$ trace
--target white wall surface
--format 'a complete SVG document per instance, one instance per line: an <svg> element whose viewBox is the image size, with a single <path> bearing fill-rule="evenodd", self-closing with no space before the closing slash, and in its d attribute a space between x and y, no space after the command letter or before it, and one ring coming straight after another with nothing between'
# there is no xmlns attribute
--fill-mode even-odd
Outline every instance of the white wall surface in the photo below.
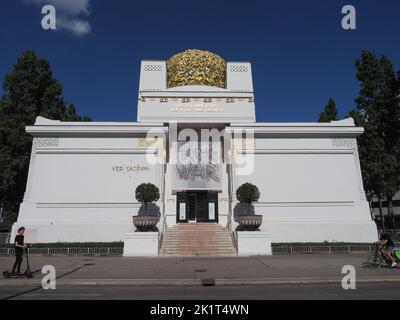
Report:
<svg viewBox="0 0 400 320"><path fill-rule="evenodd" d="M306 154L273 153L269 154L256 154L254 173L249 176L241 176L237 177L237 185L247 182L251 182L259 187L261 194L260 202L339 202L354 201L358 194L357 183L355 171L354 158L353 154Z"/></svg>
<svg viewBox="0 0 400 320"><path fill-rule="evenodd" d="M256 214L264 215L262 230L270 232L272 236L272 242L318 242L329 241L372 242L377 239L376 226L371 217L363 188L357 149L356 140L351 138L322 137L318 138L314 137L310 138L301 137L304 133L299 132L299 138L287 138L283 132L277 137L270 137L266 134L256 136L254 150L243 151L239 150L239 155L250 155L254 157L254 170L250 175L233 176L233 188L234 192L242 184L248 182L255 184L259 188L261 196L258 202L254 204ZM237 202L234 194L232 206L236 206Z"/></svg>
<svg viewBox="0 0 400 320"><path fill-rule="evenodd" d="M36 164L33 177L33 191L30 195L39 203L129 203L136 202L134 196L134 192L137 186L142 183L149 182L157 184L160 173L160 166L150 165L147 163L145 154L78 154L38 154L36 157Z"/></svg>
<svg viewBox="0 0 400 320"><path fill-rule="evenodd" d="M136 124L129 126L110 124L70 124L66 126L51 122L47 125L41 120L41 131L54 131L53 136L35 137L25 198L20 208L18 221L13 227L13 235L19 226L25 226L32 236L31 242L68 242L121 241L126 233L135 231L131 217L138 214L140 205L135 198L135 188L142 183L152 183L159 187L161 196L157 203L163 215L163 166L159 164L149 164L146 157L148 152L153 157L161 156L155 148L142 146L147 127L142 134ZM73 130L86 131L74 134ZM36 131L39 127L28 130Z"/></svg>

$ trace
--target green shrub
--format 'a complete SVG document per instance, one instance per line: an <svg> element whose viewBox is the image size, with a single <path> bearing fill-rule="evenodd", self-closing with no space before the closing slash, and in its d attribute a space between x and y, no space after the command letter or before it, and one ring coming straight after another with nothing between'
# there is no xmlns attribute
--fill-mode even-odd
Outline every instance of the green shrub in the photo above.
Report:
<svg viewBox="0 0 400 320"><path fill-rule="evenodd" d="M236 194L238 201L251 205L253 202L258 201L260 197L260 193L258 187L250 183L246 183L244 184L243 184L237 189Z"/></svg>
<svg viewBox="0 0 400 320"><path fill-rule="evenodd" d="M153 184L149 183L144 183L139 185L136 189L135 194L136 199L141 203L145 205L147 212L147 207L148 203L150 203L158 201L160 197L160 193L158 188Z"/></svg>
<svg viewBox="0 0 400 320"><path fill-rule="evenodd" d="M76 243L72 243L61 242L57 243L41 243L33 244L33 247L38 248L115 248L122 247L124 246L123 242L113 242L109 243L101 242ZM15 246L12 244L0 244L0 248L12 248Z"/></svg>

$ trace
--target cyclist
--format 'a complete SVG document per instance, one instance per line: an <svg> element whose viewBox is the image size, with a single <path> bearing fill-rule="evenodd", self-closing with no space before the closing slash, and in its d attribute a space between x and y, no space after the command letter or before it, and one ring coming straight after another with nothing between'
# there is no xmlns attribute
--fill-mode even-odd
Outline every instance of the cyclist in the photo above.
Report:
<svg viewBox="0 0 400 320"><path fill-rule="evenodd" d="M380 249L388 259L392 262L391 266L392 268L397 266L397 264L394 257L394 243L392 239L389 234L386 233L383 229L379 229L379 239L380 239L377 243L380 247Z"/></svg>

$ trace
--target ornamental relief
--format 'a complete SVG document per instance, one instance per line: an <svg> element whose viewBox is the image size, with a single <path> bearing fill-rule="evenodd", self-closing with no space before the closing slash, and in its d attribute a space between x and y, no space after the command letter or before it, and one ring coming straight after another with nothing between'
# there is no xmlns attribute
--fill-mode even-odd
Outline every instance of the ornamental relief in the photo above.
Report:
<svg viewBox="0 0 400 320"><path fill-rule="evenodd" d="M249 151L251 150L255 150L256 146L256 140L253 138L233 138L232 141L232 150L233 158L236 159L237 159L239 151L240 150L245 150Z"/></svg>
<svg viewBox="0 0 400 320"><path fill-rule="evenodd" d="M33 143L34 148L38 148L53 147L57 147L59 144L59 138L52 138L46 137L48 138L34 138Z"/></svg>
<svg viewBox="0 0 400 320"><path fill-rule="evenodd" d="M345 139L335 138L337 139L332 139L332 143L333 147L339 147L354 148L357 146L357 142L356 139Z"/></svg>
<svg viewBox="0 0 400 320"><path fill-rule="evenodd" d="M163 140L164 139L156 137L154 138L139 138L139 143L138 141L139 147L147 148L152 146L156 144L158 145L159 143L162 144Z"/></svg>
<svg viewBox="0 0 400 320"><path fill-rule="evenodd" d="M253 138L234 138L233 141L234 145L236 148L245 149L254 149L256 146L256 140Z"/></svg>
<svg viewBox="0 0 400 320"><path fill-rule="evenodd" d="M215 87L225 88L226 84L226 61L218 55L208 51L190 49L175 55L166 62L167 68L167 87L169 88L181 86L196 85L212 86Z"/></svg>

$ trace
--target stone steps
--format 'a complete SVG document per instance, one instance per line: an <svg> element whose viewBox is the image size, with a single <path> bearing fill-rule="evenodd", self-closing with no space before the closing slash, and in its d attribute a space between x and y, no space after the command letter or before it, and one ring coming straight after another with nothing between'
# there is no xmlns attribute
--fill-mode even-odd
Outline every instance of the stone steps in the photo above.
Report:
<svg viewBox="0 0 400 320"><path fill-rule="evenodd" d="M167 229L162 241L161 251L161 255L166 256L235 256L236 254L229 231L218 224L212 223L192 223L188 224L179 224Z"/></svg>

